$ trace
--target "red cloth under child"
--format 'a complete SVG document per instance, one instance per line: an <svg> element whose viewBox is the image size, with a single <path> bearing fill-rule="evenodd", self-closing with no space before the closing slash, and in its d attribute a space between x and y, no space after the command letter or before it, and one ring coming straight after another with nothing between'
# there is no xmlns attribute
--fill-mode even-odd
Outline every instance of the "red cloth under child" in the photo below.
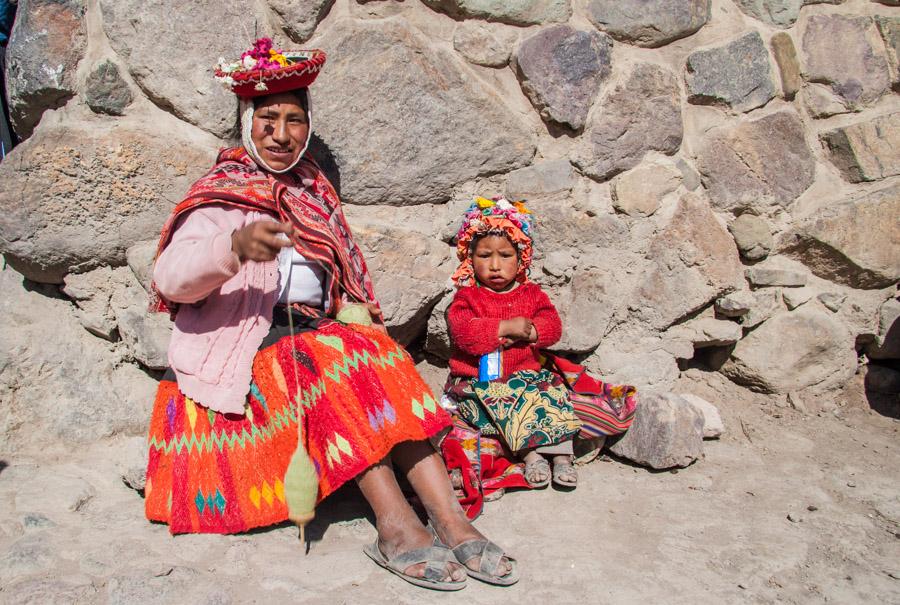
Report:
<svg viewBox="0 0 900 605"><path fill-rule="evenodd" d="M547 295L535 283L525 283L506 293L499 293L485 287L471 286L458 289L448 311L448 324L452 345L449 367L452 375L459 376L477 377L480 356L496 350L500 345L498 334L500 321L517 317L531 318L539 338L533 343L519 341L502 351L503 379L518 370L541 370L539 349L548 347L561 339L562 325L558 313Z"/></svg>

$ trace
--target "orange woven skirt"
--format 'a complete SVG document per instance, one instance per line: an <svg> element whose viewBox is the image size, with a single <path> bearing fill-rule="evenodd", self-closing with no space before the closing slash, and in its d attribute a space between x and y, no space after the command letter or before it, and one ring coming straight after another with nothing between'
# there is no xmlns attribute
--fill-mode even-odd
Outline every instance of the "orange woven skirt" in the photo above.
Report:
<svg viewBox="0 0 900 605"><path fill-rule="evenodd" d="M199 405L183 395L173 381L160 382L149 429L149 456L145 494L146 514L149 520L165 522L174 533L234 533L286 521L288 513L284 498L283 476L301 437L319 475L319 502L389 453L400 442L430 438L450 425L450 417L439 407L431 391L418 374L408 353L388 336L370 327L327 322L320 329L293 336L284 338L257 353L244 415L222 415Z"/></svg>

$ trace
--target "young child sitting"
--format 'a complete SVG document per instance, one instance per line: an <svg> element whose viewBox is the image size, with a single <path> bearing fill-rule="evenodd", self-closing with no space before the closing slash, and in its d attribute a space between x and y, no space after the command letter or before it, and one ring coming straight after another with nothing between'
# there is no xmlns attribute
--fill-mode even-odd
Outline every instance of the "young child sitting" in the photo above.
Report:
<svg viewBox="0 0 900 605"><path fill-rule="evenodd" d="M446 395L456 403L458 416L483 434L501 440L513 455L525 463L525 478L532 487L545 487L551 481L551 467L544 455L553 456L552 481L560 486L573 487L577 484L577 474L572 462L572 440L581 426L569 400L567 389L558 375L542 368L539 350L558 342L562 331L559 315L548 297L539 286L529 281L527 275L532 257L532 214L521 202L511 203L504 199L493 201L478 197L467 211L457 235L457 254L461 264L452 277L457 289L447 315L452 349ZM491 366L496 370L493 374L479 373L479 367Z"/></svg>

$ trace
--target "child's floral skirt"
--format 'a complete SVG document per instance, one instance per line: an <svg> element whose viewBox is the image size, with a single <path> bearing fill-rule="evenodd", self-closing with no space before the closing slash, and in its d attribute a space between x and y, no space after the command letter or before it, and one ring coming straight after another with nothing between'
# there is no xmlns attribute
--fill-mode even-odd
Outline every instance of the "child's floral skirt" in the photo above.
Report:
<svg viewBox="0 0 900 605"><path fill-rule="evenodd" d="M480 381L471 378L451 377L444 390L458 405L457 414L471 426L487 436L495 436L501 439L512 452L560 443L574 437L583 425L574 412L567 388L558 374L543 369L539 371L525 370L514 373L504 380Z"/></svg>

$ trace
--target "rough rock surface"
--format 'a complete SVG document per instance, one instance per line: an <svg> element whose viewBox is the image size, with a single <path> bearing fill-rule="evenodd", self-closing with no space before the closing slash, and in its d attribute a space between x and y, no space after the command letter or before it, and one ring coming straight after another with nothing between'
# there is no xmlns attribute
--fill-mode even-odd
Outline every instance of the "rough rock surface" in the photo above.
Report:
<svg viewBox="0 0 900 605"><path fill-rule="evenodd" d="M572 166L566 159L552 160L538 163L508 173L505 191L507 199L516 200L524 199L529 200L533 198L563 193L572 189L575 184L575 174Z"/></svg>
<svg viewBox="0 0 900 605"><path fill-rule="evenodd" d="M690 394L680 394L679 396L695 408L703 416L703 439L717 439L724 433L725 429L724 423L718 410L715 405L704 399L696 395Z"/></svg>
<svg viewBox="0 0 900 605"><path fill-rule="evenodd" d="M743 285L742 268L733 240L711 211L705 198L696 194L689 194L682 197L671 220L650 243L649 249L653 267L641 282L631 306L638 318L657 329L665 329L677 321L702 308L719 297Z"/></svg>
<svg viewBox="0 0 900 605"><path fill-rule="evenodd" d="M730 358L720 369L726 376L739 383L769 393L786 393L814 386L824 387L840 385L854 374L857 364L853 338L845 326L826 312L804 306L795 311L777 314L740 341L735 347Z"/></svg>
<svg viewBox="0 0 900 605"><path fill-rule="evenodd" d="M812 83L808 83L803 87L801 95L803 103L810 115L816 119L822 119L842 114L850 113L854 111L853 105L834 93L830 87L823 84Z"/></svg>
<svg viewBox="0 0 900 605"><path fill-rule="evenodd" d="M586 130L576 155L575 163L588 175L598 179L607 179L638 164L646 153L653 150L672 155L680 148L683 135L683 128L678 86L673 73L656 65L641 63L633 68L625 80L608 93L602 101L597 103L588 120Z"/></svg>
<svg viewBox="0 0 900 605"><path fill-rule="evenodd" d="M154 103L184 120L221 137L227 136L235 127L237 111L235 97L212 78L212 68L219 57L238 57L248 44L247 22L252 26L254 17L262 24L268 22L256 13L257 4L251 0L238 0L224 4L207 0L187 3L164 0L100 0L104 29L112 47L126 63L134 80ZM204 60L198 60L197 51L202 47ZM134 19L135 14L148 15L147 19ZM264 27L259 35L267 33Z"/></svg>
<svg viewBox="0 0 900 605"><path fill-rule="evenodd" d="M632 426L624 436L609 448L615 454L642 465L661 470L676 467L686 467L703 455L703 442L704 418L693 405L678 395L643 391L637 408Z"/></svg>
<svg viewBox="0 0 900 605"><path fill-rule="evenodd" d="M84 22L85 4L82 0L27 0L20 3L6 55L6 89L10 119L17 134L22 138L29 137L45 110L61 107L76 93L76 69L86 47L86 31Z"/></svg>
<svg viewBox="0 0 900 605"><path fill-rule="evenodd" d="M451 260L451 249L439 241L417 230L414 216L398 221L397 213L370 212L368 208L348 208L347 214L354 236L362 250L373 278L376 294L381 305L390 334L405 346L419 336L425 327L432 308L443 296L450 276L456 265Z"/></svg>
<svg viewBox="0 0 900 605"><path fill-rule="evenodd" d="M513 29L497 27L481 22L466 21L460 24L454 33L453 40L453 47L459 52L471 63L488 67L502 67L508 64L511 56L513 46L518 37L517 32Z"/></svg>
<svg viewBox="0 0 900 605"><path fill-rule="evenodd" d="M740 325L732 321L717 319L713 317L700 317L673 327L666 332L666 336L689 341L696 348L701 348L715 346L724 346L733 344L742 338L742 331Z"/></svg>
<svg viewBox="0 0 900 605"><path fill-rule="evenodd" d="M502 22L517 25L528 25L540 23L565 22L571 15L570 0L423 0L424 4L435 9L443 11L455 18L476 18Z"/></svg>
<svg viewBox="0 0 900 605"><path fill-rule="evenodd" d="M792 100L803 85L800 66L793 40L787 32L780 32L772 36L770 43L772 52L779 69L782 92L785 99Z"/></svg>
<svg viewBox="0 0 900 605"><path fill-rule="evenodd" d="M587 16L596 27L607 32L618 40L644 47L657 47L690 35L696 32L710 20L710 0L590 0L587 5Z"/></svg>
<svg viewBox="0 0 900 605"><path fill-rule="evenodd" d="M345 203L400 205L443 202L450 198L452 185L485 174L504 172L526 165L534 155L534 139L518 118L505 111L499 94L480 88L465 70L465 64L451 51L428 47L428 40L401 21L357 22L346 20L336 23L319 42L332 59L327 65L327 76L317 80L315 94L324 99L341 99L340 103L323 103L316 106L316 130L340 167L340 189ZM377 54L381 67L373 70L367 60Z"/></svg>
<svg viewBox="0 0 900 605"><path fill-rule="evenodd" d="M797 20L802 7L813 4L839 4L844 0L737 0L738 7L745 13L770 25L783 28L791 27Z"/></svg>
<svg viewBox="0 0 900 605"><path fill-rule="evenodd" d="M280 20L281 29L295 42L306 42L313 34L318 24L330 10L335 0L265 0Z"/></svg>
<svg viewBox="0 0 900 605"><path fill-rule="evenodd" d="M879 30L885 43L891 76L892 87L895 91L900 90L900 18L877 16L875 18Z"/></svg>
<svg viewBox="0 0 900 605"><path fill-rule="evenodd" d="M70 125L42 129L0 165L0 179L4 184L0 197L0 248L9 263L28 278L39 282L60 283L67 272L81 272L106 264L115 266L125 264L125 251L132 244L158 232L162 222L191 182L211 166L214 149L201 147L198 142L173 134L166 140L151 132L120 121L99 125Z"/></svg>
<svg viewBox="0 0 900 605"><path fill-rule="evenodd" d="M845 15L814 15L807 21L801 47L805 56L804 75L808 81L829 84L834 93L854 108L871 104L883 95L890 88L890 75L883 41L872 17L857 17ZM841 44L835 44L835 40L840 40Z"/></svg>
<svg viewBox="0 0 900 605"><path fill-rule="evenodd" d="M809 287L802 287L798 288L787 288L782 291L782 298L789 310L793 310L803 304L807 302L813 297L815 293L813 289Z"/></svg>
<svg viewBox="0 0 900 605"><path fill-rule="evenodd" d="M746 268L745 275L749 283L755 287L771 287L775 286L788 287L801 287L807 284L807 274L795 270L780 268L776 266L763 265Z"/></svg>
<svg viewBox="0 0 900 605"><path fill-rule="evenodd" d="M618 211L631 216L650 216L656 211L664 197L678 188L682 179L681 172L674 166L657 162L651 162L642 164L614 178L612 182L612 195L613 205Z"/></svg>
<svg viewBox="0 0 900 605"><path fill-rule="evenodd" d="M865 351L870 359L900 359L900 303L897 299L891 298L883 303L879 311L878 334L875 342Z"/></svg>
<svg viewBox="0 0 900 605"><path fill-rule="evenodd" d="M728 228L734 238L742 257L752 261L760 260L768 256L774 245L774 240L770 227L765 220L752 214L746 213L733 220Z"/></svg>
<svg viewBox="0 0 900 605"><path fill-rule="evenodd" d="M611 343L601 344L594 353L583 362L589 371L610 383L636 385L641 393L644 389L667 390L673 387L678 377L679 371L675 356L662 348L624 351L621 345Z"/></svg>
<svg viewBox="0 0 900 605"><path fill-rule="evenodd" d="M21 276L9 269L0 271L0 309L0 347L5 353L0 359L0 398L4 403L0 408L0 433L8 448L41 434L55 438L44 440L45 449L66 451L75 444L91 442L114 435L143 435L157 383L136 367L123 362L121 354L107 342L88 335L70 311L70 302L23 290Z"/></svg>
<svg viewBox="0 0 900 605"><path fill-rule="evenodd" d="M749 312L741 317L741 325L745 328L752 328L759 325L773 316L774 314L783 309L781 302L781 289L777 288L766 288L753 292L753 297L754 301Z"/></svg>
<svg viewBox="0 0 900 605"><path fill-rule="evenodd" d="M125 109L133 100L133 96L127 84L121 76L117 64L107 60L98 65L89 75L86 82L85 93L86 102L94 112L112 115L122 115Z"/></svg>
<svg viewBox="0 0 900 605"><path fill-rule="evenodd" d="M807 265L813 273L820 277L856 288L882 288L900 281L900 223L886 218L900 216L900 185L892 185L854 200L827 205L796 225L789 237L785 251Z"/></svg>
<svg viewBox="0 0 900 605"><path fill-rule="evenodd" d="M829 131L820 135L820 139L829 151L831 160L839 169L844 177L851 182L873 181L900 174L900 112L894 112L866 122L861 122Z"/></svg>
<svg viewBox="0 0 900 605"><path fill-rule="evenodd" d="M724 104L738 111L748 111L764 105L776 95L770 74L770 67L768 51L759 33L751 32L723 46L695 52L688 56L686 64L687 70L686 80L689 102L697 104Z"/></svg>
<svg viewBox="0 0 900 605"><path fill-rule="evenodd" d="M715 310L717 314L726 317L740 317L746 315L754 305L755 299L752 293L745 290L731 293L716 300L715 305Z"/></svg>
<svg viewBox="0 0 900 605"><path fill-rule="evenodd" d="M576 30L566 25L558 25L542 29L521 42L515 55L515 62L523 90L544 119L564 124L577 130L583 127L593 100L601 84L611 72L611 39L604 34Z"/></svg>
<svg viewBox="0 0 900 605"><path fill-rule="evenodd" d="M754 209L761 212L772 205L786 207L813 183L815 172L815 159L806 142L803 126L796 114L790 111L780 111L758 119L742 123L732 128L725 127L712 131L698 153L697 164L714 206L719 209L735 212L746 209Z"/></svg>

